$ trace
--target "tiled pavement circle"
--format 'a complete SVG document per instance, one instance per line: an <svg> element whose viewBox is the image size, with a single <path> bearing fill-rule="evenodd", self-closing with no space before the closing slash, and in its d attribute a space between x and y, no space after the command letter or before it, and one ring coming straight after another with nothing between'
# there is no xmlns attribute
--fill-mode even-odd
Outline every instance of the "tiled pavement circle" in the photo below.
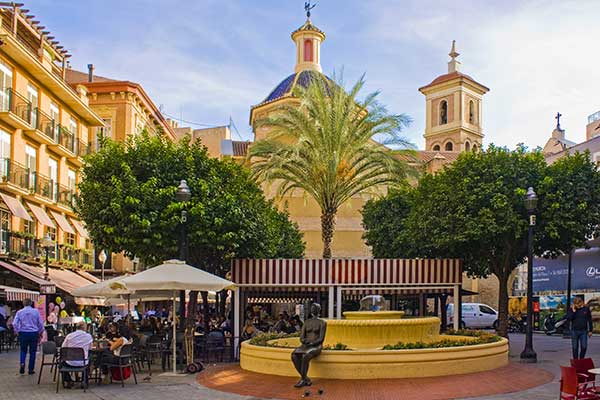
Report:
<svg viewBox="0 0 600 400"><path fill-rule="evenodd" d="M195 376L186 376L174 378L160 376L160 371L155 371L150 382L142 380L148 373L139 374L139 385L127 384L123 390L120 385L92 386L85 395L81 389L61 390L57 396L49 374L45 369L41 385L36 385L37 377L21 376L17 373L18 363L18 352L14 351L0 354L0 400L47 400L51 399L88 400L164 400L172 399L181 400L255 400L263 398L285 398L278 394L273 395L269 377L257 374L254 385L258 385L262 390L254 396L243 396L226 392L227 388L211 389L197 383L196 377L200 381L207 381L207 385L215 386L207 380L212 370L219 371L213 367ZM552 382L524 391L475 398L483 400L555 400L558 396L559 365L568 364L570 355L570 341L557 337L547 337L543 335L535 335L534 344L540 361L534 368L550 372L554 376ZM367 392L359 385L350 395L344 396L344 400L385 398L403 400L410 399L409 394L417 392L421 394L427 393L429 385L425 385L423 381L415 381L401 392L391 391L383 398ZM474 378L458 381L447 381L450 389L459 385L469 388L485 385L492 385L497 378L490 375L489 382ZM524 367L518 364L518 356L523 347L524 335L512 335L511 340L511 361L516 368ZM316 394L318 382L311 389L310 399L334 399L335 385L344 386L345 380L341 384L335 382L321 397ZM593 336L590 342L588 353L600 366L600 340ZM282 393L295 393L294 399L300 399L303 392L291 388L296 379L291 379L282 386ZM526 381L536 379L545 372L521 374L514 382ZM438 393L428 391L433 397L428 398L439 400L446 398L446 389L440 388ZM496 371L498 375L504 371ZM418 399L427 398L422 396Z"/></svg>
<svg viewBox="0 0 600 400"><path fill-rule="evenodd" d="M431 378L409 379L343 380L313 379L312 387L305 389L297 389L292 386L298 378L279 377L248 372L243 370L238 365L220 366L210 368L198 377L200 383L211 388L244 395L269 397L292 400L297 399L308 390L310 398L339 399L350 400L354 399L403 400L431 400L454 399L523 391L552 381L553 374L536 366L517 363L512 363L507 366L496 370L466 375L459 375ZM318 394L319 389L323 389L323 395Z"/></svg>

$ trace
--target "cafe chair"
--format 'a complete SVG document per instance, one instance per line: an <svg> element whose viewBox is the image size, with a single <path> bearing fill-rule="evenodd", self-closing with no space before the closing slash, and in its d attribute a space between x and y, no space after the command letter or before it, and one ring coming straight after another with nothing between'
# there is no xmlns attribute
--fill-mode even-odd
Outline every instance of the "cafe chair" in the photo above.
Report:
<svg viewBox="0 0 600 400"><path fill-rule="evenodd" d="M124 381L127 379L124 370L128 368L130 369L133 375L136 386L137 383L136 369L132 352L134 347L130 344L126 344L121 347L119 356L114 357L118 360L115 362L104 362L103 365L108 367L111 380L111 384L113 381L112 369L116 367L119 371L119 375L122 387L124 387Z"/></svg>
<svg viewBox="0 0 600 400"><path fill-rule="evenodd" d="M574 367L560 366L561 370L560 391L560 400L598 400L600 397L589 387L588 383L580 383L578 380L577 371Z"/></svg>
<svg viewBox="0 0 600 400"><path fill-rule="evenodd" d="M74 373L82 373L81 383L85 393L88 385L88 372L89 368L88 361L85 357L84 348L66 347L62 347L60 351L59 365L57 367L58 373L56 391L58 394L61 379L63 378L62 375L63 372ZM82 366L72 366L65 363L69 361L80 361L85 364Z"/></svg>
<svg viewBox="0 0 600 400"><path fill-rule="evenodd" d="M39 373L38 380L38 386L40 383L44 365L45 366L51 366L50 373L52 374L54 368L58 366L57 357L57 347L55 342L52 341L42 342L41 345L42 355ZM53 382L56 378L56 376L53 376ZM49 361L45 358L48 357Z"/></svg>
<svg viewBox="0 0 600 400"><path fill-rule="evenodd" d="M577 372L578 379L580 383L587 383L595 388L595 375L590 373L588 371L595 368L594 361L590 358L584 358L582 359L571 359L570 361L571 367L575 368Z"/></svg>
<svg viewBox="0 0 600 400"><path fill-rule="evenodd" d="M221 362L223 362L223 355L225 351L225 338L223 332L216 330L211 332L207 335L206 344L206 352L207 354L206 359L208 363L210 360L210 355L214 354L218 355ZM215 362L217 358L215 355Z"/></svg>

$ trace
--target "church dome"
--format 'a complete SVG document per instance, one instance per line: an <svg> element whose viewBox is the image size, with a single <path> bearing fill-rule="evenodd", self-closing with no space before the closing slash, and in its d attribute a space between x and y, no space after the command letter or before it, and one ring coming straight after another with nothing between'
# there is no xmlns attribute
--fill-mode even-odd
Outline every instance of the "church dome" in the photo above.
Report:
<svg viewBox="0 0 600 400"><path fill-rule="evenodd" d="M291 74L282 81L275 87L261 104L268 103L290 95L293 93L295 87L299 86L306 88L313 82L333 82L331 79L322 73L314 70L305 70L298 73Z"/></svg>

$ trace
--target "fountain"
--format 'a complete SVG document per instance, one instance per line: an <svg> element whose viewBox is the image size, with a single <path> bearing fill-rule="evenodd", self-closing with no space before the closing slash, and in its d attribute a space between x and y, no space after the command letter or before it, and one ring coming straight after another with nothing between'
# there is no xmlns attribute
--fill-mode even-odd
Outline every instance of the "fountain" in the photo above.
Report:
<svg viewBox="0 0 600 400"><path fill-rule="evenodd" d="M491 343L469 345L475 338L468 336L446 335L440 334L440 319L436 317L404 318L404 313L399 311L389 311L380 306L366 308L361 305L361 311L343 313L345 319L328 319L324 347L320 356L312 361L308 376L320 378L349 379L398 378L437 376L470 373L493 369L504 366L508 363L508 341L504 339ZM240 364L243 369L262 373L285 376L298 376L290 360L291 351L299 345L299 338L294 337L270 340L269 346L253 346L247 342L242 343L240 354ZM397 350L384 350L383 346L401 343L432 343L448 340L468 342L463 346L407 349ZM333 350L336 346L345 350Z"/></svg>

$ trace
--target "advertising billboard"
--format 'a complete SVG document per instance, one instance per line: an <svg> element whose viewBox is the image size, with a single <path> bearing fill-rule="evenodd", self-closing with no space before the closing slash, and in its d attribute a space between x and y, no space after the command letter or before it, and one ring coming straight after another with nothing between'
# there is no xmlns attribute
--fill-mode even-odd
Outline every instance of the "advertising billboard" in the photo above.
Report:
<svg viewBox="0 0 600 400"><path fill-rule="evenodd" d="M578 291L584 290L589 291L600 291L600 248L596 247L588 249L578 249L573 252L572 261L572 291ZM568 256L564 255L555 259L534 258L533 266L533 288L534 292L558 291L566 291L567 286L568 260Z"/></svg>

